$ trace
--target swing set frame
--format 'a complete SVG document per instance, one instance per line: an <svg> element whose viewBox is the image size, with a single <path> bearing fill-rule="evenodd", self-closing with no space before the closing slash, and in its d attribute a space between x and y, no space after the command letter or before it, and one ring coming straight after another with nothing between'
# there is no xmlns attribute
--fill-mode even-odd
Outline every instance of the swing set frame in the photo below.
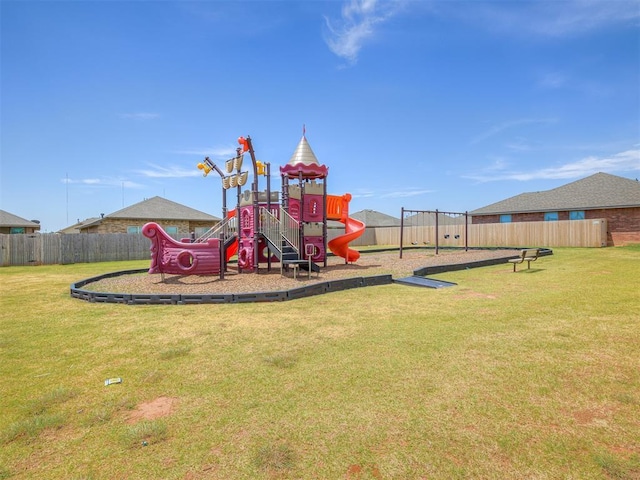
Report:
<svg viewBox="0 0 640 480"><path fill-rule="evenodd" d="M402 258L404 237L405 217L406 214L413 215L422 215L422 219L425 214L435 214L435 243L434 247L436 256L439 252L439 214L454 216L464 216L464 250L468 252L468 212L448 212L437 210L413 210L402 207L401 209L400 240L400 247L399 252L400 258ZM425 226L423 225L415 225L418 226Z"/></svg>

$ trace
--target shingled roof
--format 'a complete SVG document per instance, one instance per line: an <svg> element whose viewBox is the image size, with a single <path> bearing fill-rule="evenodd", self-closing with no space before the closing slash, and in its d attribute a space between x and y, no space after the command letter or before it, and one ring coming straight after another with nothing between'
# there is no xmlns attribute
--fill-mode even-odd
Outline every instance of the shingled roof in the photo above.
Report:
<svg viewBox="0 0 640 480"><path fill-rule="evenodd" d="M366 209L349 215L353 218L362 221L368 227L384 227L399 226L401 222L400 219L374 210Z"/></svg>
<svg viewBox="0 0 640 480"><path fill-rule="evenodd" d="M34 222L20 217L3 210L0 210L0 226L5 227L21 227L39 229L40 227L39 223Z"/></svg>
<svg viewBox="0 0 640 480"><path fill-rule="evenodd" d="M177 220L217 222L221 219L206 213L160 197L156 196L130 206L107 215L103 218L117 219L162 220ZM84 227L100 223L102 219L98 219L91 224L85 224Z"/></svg>
<svg viewBox="0 0 640 480"><path fill-rule="evenodd" d="M600 172L577 181L546 191L524 193L469 212L470 215L487 215L538 212L603 209L640 207L640 182L622 177Z"/></svg>

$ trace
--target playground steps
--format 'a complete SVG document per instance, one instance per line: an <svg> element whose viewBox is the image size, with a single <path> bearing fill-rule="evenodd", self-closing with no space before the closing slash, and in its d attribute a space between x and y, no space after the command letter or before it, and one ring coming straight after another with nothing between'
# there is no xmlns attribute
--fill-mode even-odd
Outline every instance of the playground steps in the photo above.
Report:
<svg viewBox="0 0 640 480"><path fill-rule="evenodd" d="M308 271L309 269L309 260L301 258L297 250L286 240L282 237L280 246L276 246L268 237L265 237L270 248L270 249L280 261L283 267L286 268L290 265L298 265L300 269ZM320 266L313 262L311 262L311 272L320 273Z"/></svg>
<svg viewBox="0 0 640 480"><path fill-rule="evenodd" d="M301 259L300 258L298 252L294 248L294 247L289 244L283 238L282 243L279 251L275 252L278 257L283 264L293 262Z"/></svg>
<svg viewBox="0 0 640 480"><path fill-rule="evenodd" d="M309 269L309 263L311 266L311 271L316 273L320 273L320 266L314 262L310 262L305 259L296 259L294 260L286 260L282 262L283 266L285 267L289 265L294 265L294 264L298 265L300 269L308 271Z"/></svg>

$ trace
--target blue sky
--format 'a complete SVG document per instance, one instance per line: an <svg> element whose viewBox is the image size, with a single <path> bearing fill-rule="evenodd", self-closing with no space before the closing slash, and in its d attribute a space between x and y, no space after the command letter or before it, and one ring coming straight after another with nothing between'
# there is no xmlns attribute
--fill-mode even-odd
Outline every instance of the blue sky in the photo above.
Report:
<svg viewBox="0 0 640 480"><path fill-rule="evenodd" d="M214 172L204 179L195 165L207 156L220 165L234 154L237 137L251 135L258 160L272 163L273 188L279 188L278 167L287 163L306 129L306 137L320 162L329 167L328 188L330 194L352 193L351 213L368 208L399 217L401 208L459 212L472 210L523 192L548 190L600 171L631 178L640 177L640 1L354 1L1 1L1 180L0 208L25 218L41 220L42 232L57 230L86 218L107 214L156 195L220 217L221 213L221 180Z"/></svg>

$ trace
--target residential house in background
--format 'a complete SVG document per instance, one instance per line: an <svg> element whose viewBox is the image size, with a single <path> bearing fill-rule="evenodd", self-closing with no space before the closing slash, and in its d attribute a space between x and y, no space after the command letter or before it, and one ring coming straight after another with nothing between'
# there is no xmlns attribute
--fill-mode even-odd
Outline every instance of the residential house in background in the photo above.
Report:
<svg viewBox="0 0 640 480"><path fill-rule="evenodd" d="M75 227L81 233L120 233L139 234L145 224L152 221L158 223L168 234L178 238L187 238L193 233L198 237L220 222L219 218L161 197L155 196L115 212L97 218L92 221L85 221L69 228Z"/></svg>
<svg viewBox="0 0 640 480"><path fill-rule="evenodd" d="M368 227L374 228L377 227L399 227L401 222L400 219L374 210L366 209L350 214L351 217L363 222Z"/></svg>
<svg viewBox="0 0 640 480"><path fill-rule="evenodd" d="M25 219L0 209L0 234L28 234L39 233L40 225L38 221Z"/></svg>
<svg viewBox="0 0 640 480"><path fill-rule="evenodd" d="M83 221L78 220L76 224L66 227L55 233L64 234L77 234L81 233L81 230L83 226L94 222L100 219L97 217L92 217Z"/></svg>
<svg viewBox="0 0 640 480"><path fill-rule="evenodd" d="M629 243L640 243L640 181L603 173L596 174L547 191L524 193L469 212L473 224L549 221L604 219L607 221L607 245L623 245Z"/></svg>

